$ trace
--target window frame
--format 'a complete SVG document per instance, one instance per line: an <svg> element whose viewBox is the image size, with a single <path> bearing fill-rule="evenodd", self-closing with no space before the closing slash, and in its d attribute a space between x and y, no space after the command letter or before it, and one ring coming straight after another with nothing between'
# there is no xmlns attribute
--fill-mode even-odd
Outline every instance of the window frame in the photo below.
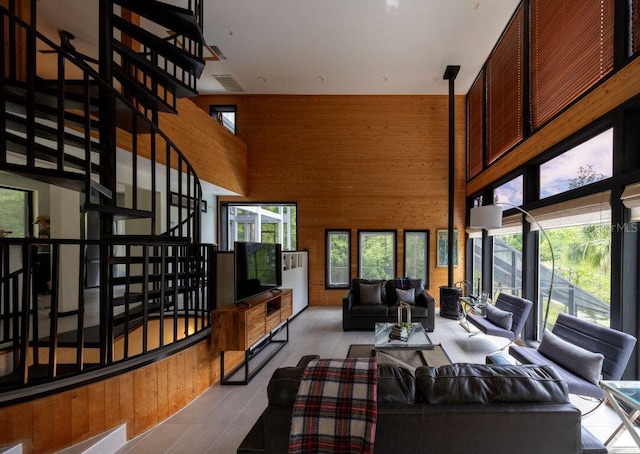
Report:
<svg viewBox="0 0 640 454"><path fill-rule="evenodd" d="M358 268L358 272L357 274L359 278L362 278L362 259L361 255L362 249L362 236L366 234L376 233L379 234L391 234L393 239L393 256L392 271L391 276L386 280L395 278L397 271L397 229L360 229L357 231L358 237L358 247L357 252Z"/></svg>
<svg viewBox="0 0 640 454"><path fill-rule="evenodd" d="M425 290L430 288L430 229L408 229L403 231L403 269L405 277L409 277L407 274L407 240L408 234L423 233L425 234L424 263L425 265L425 271L424 276L421 276Z"/></svg>
<svg viewBox="0 0 640 454"><path fill-rule="evenodd" d="M22 193L24 197L24 204L23 211L24 215L22 228L24 233L24 238L31 237L32 235L33 217L34 203L34 195L32 190L15 187L4 185L0 185L1 190L13 191ZM4 225L0 225L0 228L3 228L8 231L11 228L5 223ZM12 232L10 238L21 238L17 236L17 232Z"/></svg>
<svg viewBox="0 0 640 454"><path fill-rule="evenodd" d="M351 278L352 280L351 265L351 249L352 245L351 240L351 229L325 229L325 290L340 289L345 289L350 288ZM333 234L347 235L347 252L348 278L346 284L331 284L331 263L330 259L331 247L330 239Z"/></svg>
<svg viewBox="0 0 640 454"><path fill-rule="evenodd" d="M215 121L219 122L217 114L227 112L233 112L235 117L234 126L233 130L230 129L221 122L224 128L233 134L237 136L238 129L237 118L238 114L237 109L237 105L233 104L213 104L209 106L209 114Z"/></svg>

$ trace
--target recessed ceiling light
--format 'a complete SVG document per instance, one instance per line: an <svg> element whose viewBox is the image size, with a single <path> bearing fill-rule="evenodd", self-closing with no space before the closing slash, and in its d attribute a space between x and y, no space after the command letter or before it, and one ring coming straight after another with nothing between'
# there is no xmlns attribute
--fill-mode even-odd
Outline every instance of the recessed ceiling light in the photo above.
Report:
<svg viewBox="0 0 640 454"><path fill-rule="evenodd" d="M259 76L258 78L260 82L264 83L266 82L266 78L262 77L264 76Z"/></svg>
<svg viewBox="0 0 640 454"><path fill-rule="evenodd" d="M477 9L479 6L479 1L473 1L471 5L472 9Z"/></svg>
<svg viewBox="0 0 640 454"><path fill-rule="evenodd" d="M325 79L321 76L317 76L317 80L320 82L323 82L324 80Z"/></svg>
<svg viewBox="0 0 640 454"><path fill-rule="evenodd" d="M225 33L231 36L232 34L233 36L233 31L227 26L226 25L223 29Z"/></svg>
<svg viewBox="0 0 640 454"><path fill-rule="evenodd" d="M388 80L389 79L385 76L382 76L381 79L382 82L387 82Z"/></svg>

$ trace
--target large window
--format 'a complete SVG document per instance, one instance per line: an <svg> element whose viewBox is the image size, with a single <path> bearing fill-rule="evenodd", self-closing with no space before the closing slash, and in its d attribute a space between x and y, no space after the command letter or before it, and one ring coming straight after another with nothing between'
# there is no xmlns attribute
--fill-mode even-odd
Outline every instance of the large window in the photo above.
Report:
<svg viewBox="0 0 640 454"><path fill-rule="evenodd" d="M595 182L613 176L613 129L608 130L550 160L540 166L540 198L544 198Z"/></svg>
<svg viewBox="0 0 640 454"><path fill-rule="evenodd" d="M509 210L511 205L520 206L523 202L523 176L521 175L494 189L493 194L493 202L505 204L506 205L502 205L503 210Z"/></svg>
<svg viewBox="0 0 640 454"><path fill-rule="evenodd" d="M358 255L359 277L366 279L391 279L395 277L396 273L396 230L386 230L384 231L358 231Z"/></svg>
<svg viewBox="0 0 640 454"><path fill-rule="evenodd" d="M546 328L551 329L555 323L558 313L563 312L610 327L611 235L609 223L596 223L562 228L546 229L552 244L555 258L555 274L553 291ZM546 312L551 266L550 253L548 243L541 237L540 246L539 295L542 302L542 318Z"/></svg>
<svg viewBox="0 0 640 454"><path fill-rule="evenodd" d="M482 233L474 234L470 237L472 252L471 277L471 285L468 289L472 295L480 295L482 291Z"/></svg>
<svg viewBox="0 0 640 454"><path fill-rule="evenodd" d="M326 250L325 263L325 288L348 288L350 284L351 271L350 264L351 236L350 230L326 230L325 246Z"/></svg>
<svg viewBox="0 0 640 454"><path fill-rule="evenodd" d="M494 299L500 292L520 296L522 295L522 233L515 233L513 234L499 234L493 236L493 291Z"/></svg>
<svg viewBox="0 0 640 454"><path fill-rule="evenodd" d="M297 208L295 204L262 204L256 205L223 203L221 207L221 239L220 244L226 246L226 250L233 250L234 241L278 243L282 244L282 250L297 250Z"/></svg>
<svg viewBox="0 0 640 454"><path fill-rule="evenodd" d="M547 324L549 329L553 326L559 312L564 312L608 326L610 322L611 228L610 191L605 191L534 210L530 213L539 223L531 223L531 231L537 231L542 225L552 245L555 261L553 289ZM552 261L548 242L540 234L539 287L539 298L542 303L540 326L543 324L548 300Z"/></svg>
<svg viewBox="0 0 640 454"><path fill-rule="evenodd" d="M411 278L422 279L425 288L429 288L429 230L420 231L406 230L404 232L404 275Z"/></svg>
<svg viewBox="0 0 640 454"><path fill-rule="evenodd" d="M23 238L31 235L29 225L30 202L31 192L5 187L0 187L0 229L10 232L10 237L14 237Z"/></svg>

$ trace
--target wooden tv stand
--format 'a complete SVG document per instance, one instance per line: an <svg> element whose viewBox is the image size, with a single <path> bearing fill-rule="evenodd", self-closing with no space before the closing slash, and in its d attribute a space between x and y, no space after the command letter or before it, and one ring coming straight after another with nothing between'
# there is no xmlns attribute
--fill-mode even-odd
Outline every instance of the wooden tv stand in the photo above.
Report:
<svg viewBox="0 0 640 454"><path fill-rule="evenodd" d="M288 320L292 313L292 289L282 289L267 292L247 300L242 304L228 306L212 311L211 317L213 346L221 352L221 384L229 385L246 384L280 351L288 341L289 335ZM245 351L244 361L225 376L225 351ZM250 371L249 366L250 360L268 345L274 343L278 343L279 347L273 350L257 367ZM242 368L244 368L244 380L233 380L229 378ZM282 328L286 328L286 338L276 340L274 336L279 333Z"/></svg>

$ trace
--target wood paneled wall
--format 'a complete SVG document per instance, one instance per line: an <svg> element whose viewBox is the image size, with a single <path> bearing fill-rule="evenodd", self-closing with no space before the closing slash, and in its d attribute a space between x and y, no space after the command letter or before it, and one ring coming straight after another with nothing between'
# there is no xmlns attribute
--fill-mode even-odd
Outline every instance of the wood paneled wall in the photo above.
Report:
<svg viewBox="0 0 640 454"><path fill-rule="evenodd" d="M247 191L247 152L245 143L222 126L199 108L190 99L177 99L178 115L159 112L159 127L179 149L195 169L200 180L208 182L243 196ZM116 133L118 147L128 151L132 150L132 135L124 130L118 129ZM141 156L150 158L150 134L143 134L138 136L138 152ZM159 151L155 157L159 163L165 164L164 148L165 144L161 138L157 138L156 146ZM176 168L175 161L171 167Z"/></svg>
<svg viewBox="0 0 640 454"><path fill-rule="evenodd" d="M32 401L0 409L0 446L12 446L21 442L25 453L52 453L90 438L125 423L127 424L127 438L132 439L177 412L219 380L219 353L207 339L166 359L102 381ZM237 359L229 368L238 363Z"/></svg>
<svg viewBox="0 0 640 454"><path fill-rule="evenodd" d="M431 293L438 299L438 286L447 285L447 269L436 267L436 229L447 229L448 96L298 96L246 95L241 96L200 96L193 101L207 113L211 104L236 104L238 136L247 144L248 162L248 191L242 200L261 202L297 202L298 249L309 249L311 305L340 305L344 290L325 290L325 228L352 229L352 275L357 276L357 229L398 229L397 275L403 275L403 229L431 229ZM456 195L455 224L462 240L465 226L465 97L456 98ZM464 277L463 241L459 241L459 255L461 260L455 272L456 281Z"/></svg>

